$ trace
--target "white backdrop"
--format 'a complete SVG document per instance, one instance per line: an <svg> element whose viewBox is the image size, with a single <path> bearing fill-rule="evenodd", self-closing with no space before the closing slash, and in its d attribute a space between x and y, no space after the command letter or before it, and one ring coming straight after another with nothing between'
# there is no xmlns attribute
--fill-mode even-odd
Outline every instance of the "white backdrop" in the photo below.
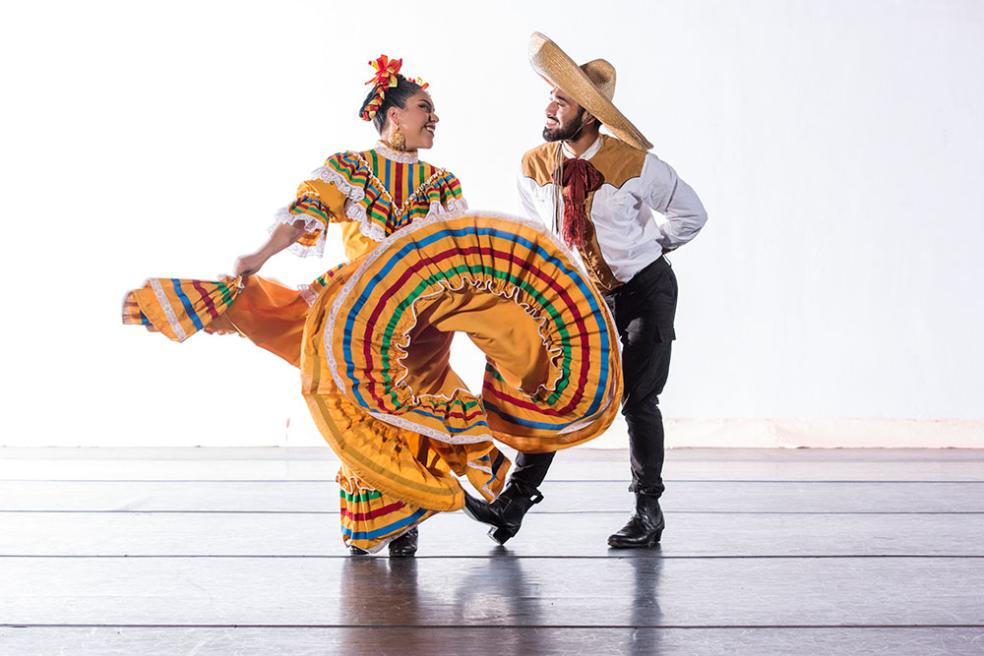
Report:
<svg viewBox="0 0 984 656"><path fill-rule="evenodd" d="M290 201L295 185L333 151L369 147L376 136L356 115L371 71L365 63L382 52L405 59L405 71L429 80L441 118L436 147L424 157L459 174L472 207L517 212L514 177L520 153L538 143L547 90L527 65L526 44L531 30L545 31L580 62L604 56L618 68L617 103L703 198L711 217L703 234L673 257L681 291L673 368L663 403L673 444L871 444L984 445L984 307L979 289L984 278L984 2L893 0L579 2L199 2L4 3L0 20L3 210L7 236L0 261L4 283L2 445L315 445L320 442L298 393L297 371L240 339L199 336L180 346L118 322L121 297L149 276L214 277L264 240L272 211ZM320 262L279 255L263 273L292 284L305 282L342 257L336 247ZM481 357L461 346L455 360L470 380L478 380ZM619 425L599 444L617 447L624 438Z"/></svg>

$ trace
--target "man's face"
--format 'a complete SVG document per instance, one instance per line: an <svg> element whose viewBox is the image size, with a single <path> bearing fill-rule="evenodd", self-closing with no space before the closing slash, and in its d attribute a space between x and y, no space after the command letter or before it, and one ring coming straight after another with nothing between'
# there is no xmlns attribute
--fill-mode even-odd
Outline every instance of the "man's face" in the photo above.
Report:
<svg viewBox="0 0 984 656"><path fill-rule="evenodd" d="M551 92L549 102L545 109L546 121L542 132L544 140L551 142L573 139L581 129L584 110L559 88L554 88Z"/></svg>

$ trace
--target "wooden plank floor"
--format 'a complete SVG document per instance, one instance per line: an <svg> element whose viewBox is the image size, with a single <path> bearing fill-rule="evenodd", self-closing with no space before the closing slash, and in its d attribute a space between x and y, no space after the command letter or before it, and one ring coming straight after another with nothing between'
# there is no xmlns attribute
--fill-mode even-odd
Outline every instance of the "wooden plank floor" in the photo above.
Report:
<svg viewBox="0 0 984 656"><path fill-rule="evenodd" d="M660 550L610 551L604 538L627 518L626 453L577 449L558 458L540 504L508 548L497 547L462 513L438 515L423 526L417 559L348 558L338 538L334 465L323 449L76 450L4 449L0 451L0 655L72 654L524 654L976 654L984 654L984 452L899 450L778 451L762 450L682 450L669 453L665 505L668 527Z"/></svg>

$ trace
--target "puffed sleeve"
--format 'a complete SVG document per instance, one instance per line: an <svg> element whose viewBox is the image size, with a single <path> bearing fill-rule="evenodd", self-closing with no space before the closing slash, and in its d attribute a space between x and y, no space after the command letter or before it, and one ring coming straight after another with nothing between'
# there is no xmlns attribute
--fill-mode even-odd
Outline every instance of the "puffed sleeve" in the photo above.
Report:
<svg viewBox="0 0 984 656"><path fill-rule="evenodd" d="M346 153L339 153L327 159L325 165L314 171L310 178L299 185L293 202L276 213L274 228L280 224L291 224L303 228L304 233L290 248L291 252L301 257L322 255L324 251L325 235L329 223L352 220L346 215L346 201L350 199L358 200L364 195L363 186L349 175L345 175L348 171Z"/></svg>
<svg viewBox="0 0 984 656"><path fill-rule="evenodd" d="M464 198L460 181L454 174L442 170L434 185L427 195L431 205L431 212L456 213L467 209L467 203ZM439 208L434 204L439 203Z"/></svg>

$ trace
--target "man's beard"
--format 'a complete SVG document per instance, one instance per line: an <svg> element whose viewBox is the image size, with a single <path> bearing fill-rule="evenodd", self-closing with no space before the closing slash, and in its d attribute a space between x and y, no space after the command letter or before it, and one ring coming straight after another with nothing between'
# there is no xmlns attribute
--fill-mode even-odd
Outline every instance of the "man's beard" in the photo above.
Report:
<svg viewBox="0 0 984 656"><path fill-rule="evenodd" d="M579 133L583 126L583 114L584 112L583 108L578 113L578 122L565 126L559 126L552 129L545 127L542 132L543 139L548 142L564 141L574 139Z"/></svg>

